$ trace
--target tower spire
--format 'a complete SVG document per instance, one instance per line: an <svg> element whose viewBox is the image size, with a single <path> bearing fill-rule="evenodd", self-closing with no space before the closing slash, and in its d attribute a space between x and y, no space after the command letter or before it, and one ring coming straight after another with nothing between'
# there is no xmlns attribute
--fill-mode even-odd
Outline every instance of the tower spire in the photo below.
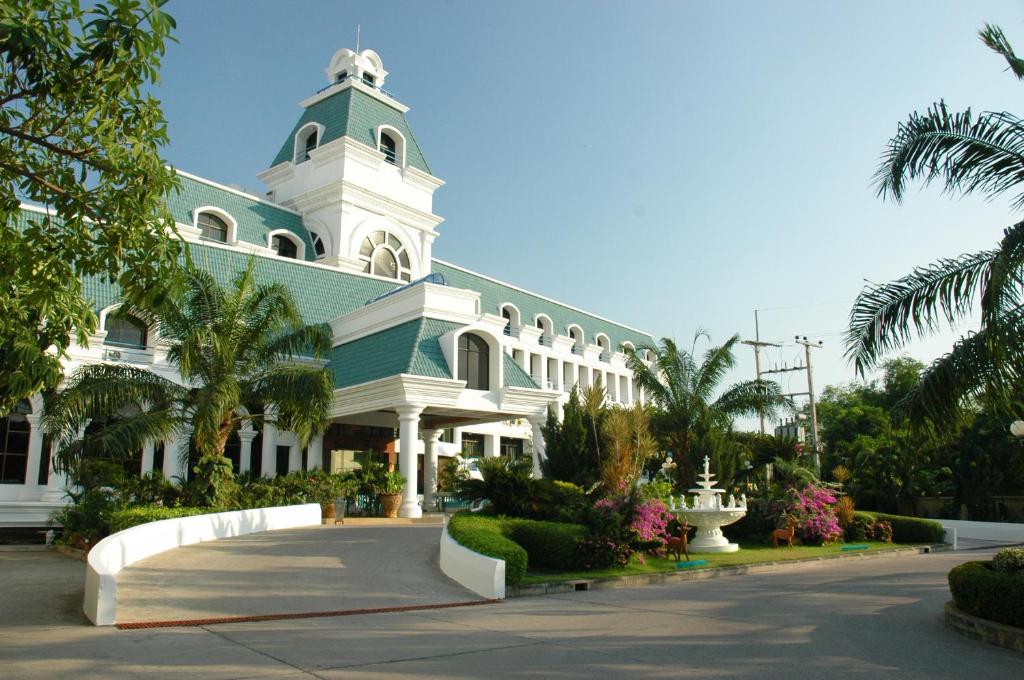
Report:
<svg viewBox="0 0 1024 680"><path fill-rule="evenodd" d="M360 42L361 24L357 24L357 25L356 48L355 50L357 54L358 52L359 54L360 46Z"/></svg>

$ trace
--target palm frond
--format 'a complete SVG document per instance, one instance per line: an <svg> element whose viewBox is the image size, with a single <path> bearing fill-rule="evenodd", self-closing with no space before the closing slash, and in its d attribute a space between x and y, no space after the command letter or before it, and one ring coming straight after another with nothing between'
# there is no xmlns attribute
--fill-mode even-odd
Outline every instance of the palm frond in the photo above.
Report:
<svg viewBox="0 0 1024 680"><path fill-rule="evenodd" d="M754 380L737 383L727 389L711 404L712 409L721 413L730 419L735 417L762 414L766 417L771 418L777 416L783 409L792 408L792 401L782 394L780 386L775 382L768 380Z"/></svg>
<svg viewBox="0 0 1024 680"><path fill-rule="evenodd" d="M982 314L983 326L997 326L1003 317L1018 313L1022 304L1022 292L1024 292L1024 280L1021 275L1024 270L1024 222L1020 222L1004 230L1004 236L999 245L996 256L992 262L980 303Z"/></svg>
<svg viewBox="0 0 1024 680"><path fill-rule="evenodd" d="M1008 113L983 113L976 120L970 110L951 114L943 101L935 104L924 115L914 112L898 129L884 153L874 179L879 196L901 201L909 181L920 178L926 185L941 177L946 192L966 194L978 191L990 199L1018 185L1024 180L1024 127L1020 118ZM1018 193L1013 202L1016 208L1024 207L1024 193Z"/></svg>
<svg viewBox="0 0 1024 680"><path fill-rule="evenodd" d="M1013 49L1000 27L990 24L986 24L984 28L979 31L979 35L985 45L1003 57L1007 63L1010 71L1019 79L1024 79L1024 59L1019 58L1015 53Z"/></svg>
<svg viewBox="0 0 1024 680"><path fill-rule="evenodd" d="M733 349L735 345L740 339L739 335L735 334L722 345L709 349L705 354L703 362L697 370L694 380L693 391L704 399L709 399L715 390L724 378L735 366L736 361Z"/></svg>
<svg viewBox="0 0 1024 680"><path fill-rule="evenodd" d="M937 331L941 326L941 321L952 322L965 316L969 311L988 275L993 262L998 256L998 251L986 251L953 259L943 259L931 265L914 269L912 273L887 284L866 286L858 296L851 311L849 329L846 335L846 356L854 362L857 372L863 374L874 365L884 353L898 348L915 336L920 337Z"/></svg>
<svg viewBox="0 0 1024 680"><path fill-rule="evenodd" d="M333 384L329 372L321 368L286 363L277 366L252 380L244 381L242 396L251 400L258 399L276 411L279 428L292 430L304 445L317 433L323 431L327 423L327 413L333 397Z"/></svg>

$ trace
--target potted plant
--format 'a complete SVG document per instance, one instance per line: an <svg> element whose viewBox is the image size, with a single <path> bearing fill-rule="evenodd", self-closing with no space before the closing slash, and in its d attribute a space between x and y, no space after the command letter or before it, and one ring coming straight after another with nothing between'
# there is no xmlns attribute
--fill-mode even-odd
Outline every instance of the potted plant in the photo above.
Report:
<svg viewBox="0 0 1024 680"><path fill-rule="evenodd" d="M402 495L406 480L397 469L382 474L378 494L381 505L382 512L385 517L393 518L397 517Z"/></svg>
<svg viewBox="0 0 1024 680"><path fill-rule="evenodd" d="M359 490L360 484L354 477L349 476L339 481L335 499L333 503L335 522L341 522L343 525L348 502L355 500Z"/></svg>

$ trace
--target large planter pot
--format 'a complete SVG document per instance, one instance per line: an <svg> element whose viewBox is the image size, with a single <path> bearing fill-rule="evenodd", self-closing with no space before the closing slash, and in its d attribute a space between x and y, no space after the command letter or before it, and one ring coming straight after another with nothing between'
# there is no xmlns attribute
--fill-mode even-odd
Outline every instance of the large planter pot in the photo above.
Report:
<svg viewBox="0 0 1024 680"><path fill-rule="evenodd" d="M397 518L402 498L402 494L398 493L392 494L380 494L379 498L381 505L381 509L384 517L393 518Z"/></svg>
<svg viewBox="0 0 1024 680"><path fill-rule="evenodd" d="M334 519L336 515L335 505L332 501L332 503L321 503L322 515L322 519Z"/></svg>

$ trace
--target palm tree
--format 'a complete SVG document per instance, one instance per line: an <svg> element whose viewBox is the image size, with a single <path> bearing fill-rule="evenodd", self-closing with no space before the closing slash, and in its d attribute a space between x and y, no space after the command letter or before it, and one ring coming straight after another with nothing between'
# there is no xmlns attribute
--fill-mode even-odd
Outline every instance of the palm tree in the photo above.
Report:
<svg viewBox="0 0 1024 680"><path fill-rule="evenodd" d="M700 360L696 355L696 344L702 339L711 340L705 331L697 330L690 351L680 349L673 339L663 338L657 345L623 346L628 366L633 372L637 386L644 391L657 407L652 416L652 427L664 446L675 455L681 481L685 484L692 480L696 462L705 452L700 444L710 433L729 431L735 418L748 415L773 416L791 403L775 382L762 380L742 381L720 390L725 375L735 367L734 347L740 340L738 333L721 345L709 348ZM650 366L642 359L648 352L654 356Z"/></svg>
<svg viewBox="0 0 1024 680"><path fill-rule="evenodd" d="M84 457L99 456L124 459L149 441L158 441L191 428L200 457L196 469L202 501L214 506L226 503L223 484L230 476L230 463L224 456L226 441L241 421L272 422L296 433L303 446L324 427L333 389L330 376L324 368L302 360L307 357L320 358L330 350L330 332L323 325L304 326L292 293L280 283L257 284L254 257L226 288L208 273L187 265L182 272L183 293L155 309L127 303L111 314L138 319L158 330L160 345L166 348L167 361L179 370L180 384L147 369L124 364L97 364L84 366L71 375L64 389L47 400L43 427L61 444L54 461L60 469L73 470ZM77 434L88 421L106 422L103 428L83 440ZM263 412L248 413L239 406L261 404Z"/></svg>
<svg viewBox="0 0 1024 680"><path fill-rule="evenodd" d="M948 353L928 367L900 405L917 426L929 421L941 425L956 419L965 407L984 394L1011 409L1012 395L1021 383L1024 347L1024 221L1007 228L1001 241L991 250L940 260L886 284L869 284L859 294L852 308L846 342L848 355L860 376L876 366L886 354L903 346L913 338L926 336L969 316L977 303L982 311L979 330L960 339ZM963 194L979 193L990 199L1012 189L1014 210L1024 207L1024 120L1008 112L987 112L975 117L970 110L952 114L941 100L923 114L913 113L889 143L875 177L879 197L902 201L909 181L920 178L925 184L942 179L945 192ZM979 33L986 45L1003 56L1018 79L1024 78L1024 61L1016 56L999 27L988 25Z"/></svg>

